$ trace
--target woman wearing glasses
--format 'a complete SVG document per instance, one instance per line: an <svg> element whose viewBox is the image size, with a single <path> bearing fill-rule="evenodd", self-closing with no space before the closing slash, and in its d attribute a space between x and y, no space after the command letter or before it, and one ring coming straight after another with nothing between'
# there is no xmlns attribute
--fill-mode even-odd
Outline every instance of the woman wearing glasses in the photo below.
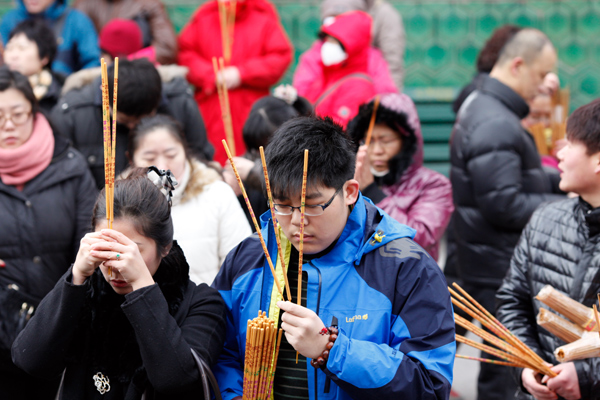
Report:
<svg viewBox="0 0 600 400"><path fill-rule="evenodd" d="M387 94L381 96L370 145L366 147L364 140L373 111L374 101L362 106L357 116L349 123L348 133L357 145L361 145L358 150L355 177L359 182L362 193L399 222L414 228L417 232L414 240L424 248L437 261L439 242L449 222L453 209L452 193L450 181L442 175L423 166L423 142L420 123L415 106L411 99L403 94Z"/></svg>
<svg viewBox="0 0 600 400"><path fill-rule="evenodd" d="M190 265L190 279L198 284L203 283L211 284L228 252L251 233L250 227L242 209L232 189L223 181L218 173L191 156L178 123L168 116L157 115L143 119L129 136L128 156L132 167L147 167L154 165L161 169L170 170L178 182L173 194L171 210L175 232L174 236L183 250Z"/></svg>
<svg viewBox="0 0 600 400"><path fill-rule="evenodd" d="M0 399L17 398L53 399L59 383L33 378L20 370L11 362L10 349L13 340L34 313L38 303L48 293L74 260L79 247L79 241L90 229L91 213L97 192L91 175L81 154L71 148L67 140L55 134L45 117L39 112L35 96L27 78L19 73L0 66Z"/></svg>

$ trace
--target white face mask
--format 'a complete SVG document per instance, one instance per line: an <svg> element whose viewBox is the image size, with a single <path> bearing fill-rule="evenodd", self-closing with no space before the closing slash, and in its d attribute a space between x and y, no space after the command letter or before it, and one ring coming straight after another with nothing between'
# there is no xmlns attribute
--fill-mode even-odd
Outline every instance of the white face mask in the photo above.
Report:
<svg viewBox="0 0 600 400"><path fill-rule="evenodd" d="M378 177L382 177L388 174L389 173L389 169L384 171L378 171L371 167L370 170L373 175L373 176Z"/></svg>
<svg viewBox="0 0 600 400"><path fill-rule="evenodd" d="M340 44L336 43L328 42L324 42L321 48L321 55L322 61L325 66L329 66L337 64L347 59L348 57L347 53L343 50Z"/></svg>

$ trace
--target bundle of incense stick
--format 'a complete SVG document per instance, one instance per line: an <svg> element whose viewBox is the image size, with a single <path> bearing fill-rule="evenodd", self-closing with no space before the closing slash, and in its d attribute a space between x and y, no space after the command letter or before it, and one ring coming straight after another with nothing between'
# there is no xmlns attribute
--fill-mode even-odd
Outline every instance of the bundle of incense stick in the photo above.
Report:
<svg viewBox="0 0 600 400"><path fill-rule="evenodd" d="M596 323L594 313L592 308L587 307L555 289L549 285L545 285L540 291L535 298L543 303L555 311L561 314L577 325L588 331L598 331L598 327Z"/></svg>
<svg viewBox="0 0 600 400"><path fill-rule="evenodd" d="M284 297L281 286L278 279L269 253L263 236L252 207L246 192L242 181L240 177L236 167L231 153L227 144L225 140L222 140L222 142L241 190L244 199L253 222L267 260L269 266L275 282L277 288L282 298Z"/></svg>
<svg viewBox="0 0 600 400"><path fill-rule="evenodd" d="M560 89L555 92L551 100L552 106L552 121L558 123L565 123L568 115L570 96L570 91L569 87L564 89Z"/></svg>
<svg viewBox="0 0 600 400"><path fill-rule="evenodd" d="M280 258L288 299L288 301L292 301L291 291L289 286L289 282L285 262L285 256L282 251L281 242L279 235L278 228L278 224L275 211L273 199L271 191L266 162L263 145L259 147L259 148L265 181L266 188L268 201L270 208L274 230L278 253Z"/></svg>
<svg viewBox="0 0 600 400"><path fill-rule="evenodd" d="M537 123L527 128L532 135L535 141L536 146L539 154L542 155L546 155L550 154L553 143L552 141L552 137L548 138L546 135L546 129L542 123ZM550 141L550 143L547 142Z"/></svg>
<svg viewBox="0 0 600 400"><path fill-rule="evenodd" d="M117 95L118 89L118 56L114 62L114 76L113 99L112 133L111 131L110 106L108 91L108 79L107 66L103 57L101 60L102 96L103 132L104 158L105 186L106 215L108 228L112 229L114 217L114 194L115 172L116 138ZM111 277L112 271L109 266L108 272Z"/></svg>
<svg viewBox="0 0 600 400"><path fill-rule="evenodd" d="M536 319L538 325L545 329L555 336L567 343L573 342L581 338L585 331L580 327L553 313L541 307Z"/></svg>
<svg viewBox="0 0 600 400"><path fill-rule="evenodd" d="M212 58L215 79L219 100L223 123L227 142L231 147L232 153L236 155L235 139L233 130L231 113L228 92L225 82L221 79L218 79L218 76L223 74L224 68L224 63L222 57L217 60L216 56Z"/></svg>
<svg viewBox="0 0 600 400"><path fill-rule="evenodd" d="M455 320L457 324L470 331L492 345L490 346L473 341L460 335L456 335L456 340L483 351L498 358L503 362L511 366L531 369L541 374L553 377L558 375L548 367L543 359L527 346L483 307L458 285L453 284L460 294L449 287L452 298L452 303L464 311L470 316L478 321L491 332L486 332L455 313ZM485 362L497 364L496 360L486 360Z"/></svg>
<svg viewBox="0 0 600 400"><path fill-rule="evenodd" d="M562 363L582 359L600 357L600 337L595 333L588 332L581 339L557 348L554 353L558 361Z"/></svg>
<svg viewBox="0 0 600 400"><path fill-rule="evenodd" d="M234 35L236 8L236 0L232 0L228 2L218 1L219 21L220 23L222 42L223 57L226 64L230 63L232 51Z"/></svg>
<svg viewBox="0 0 600 400"><path fill-rule="evenodd" d="M377 95L374 100L374 104L372 113L368 129L366 136L365 143L366 146L369 146L371 141L372 133L376 119L376 116L380 100L380 96L378 95Z"/></svg>
<svg viewBox="0 0 600 400"><path fill-rule="evenodd" d="M265 312L259 311L258 317L247 322L245 359L243 385L243 400L265 400L271 398L272 389L277 363L283 329L277 330L273 321L267 317Z"/></svg>

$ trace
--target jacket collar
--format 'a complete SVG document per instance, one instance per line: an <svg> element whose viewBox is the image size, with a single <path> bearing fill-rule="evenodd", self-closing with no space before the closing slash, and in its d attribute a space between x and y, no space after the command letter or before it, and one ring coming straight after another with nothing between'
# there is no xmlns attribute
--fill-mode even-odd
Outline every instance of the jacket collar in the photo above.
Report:
<svg viewBox="0 0 600 400"><path fill-rule="evenodd" d="M404 237L414 238L416 231L412 228L397 222L382 210L378 208L368 199L360 194L343 230L333 249L323 256L311 262L318 267L327 267L351 263L359 263L363 255L385 245L393 240ZM262 231L266 241L270 238L273 231L270 211L266 211L261 217Z"/></svg>
<svg viewBox="0 0 600 400"><path fill-rule="evenodd" d="M589 230L589 236L591 237L595 236L600 233L600 208L594 208L588 203L579 196L579 206L583 213L583 217L587 226Z"/></svg>
<svg viewBox="0 0 600 400"><path fill-rule="evenodd" d="M501 102L521 119L525 118L529 113L529 107L523 98L512 89L498 80L487 75L480 82L478 89L483 93L485 93L497 99Z"/></svg>

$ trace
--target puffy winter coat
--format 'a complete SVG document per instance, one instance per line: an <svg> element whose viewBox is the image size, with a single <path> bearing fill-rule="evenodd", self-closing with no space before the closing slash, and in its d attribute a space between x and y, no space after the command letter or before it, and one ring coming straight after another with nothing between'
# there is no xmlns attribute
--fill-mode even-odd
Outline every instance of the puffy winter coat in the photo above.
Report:
<svg viewBox="0 0 600 400"><path fill-rule="evenodd" d="M600 209L594 209L580 198L554 202L538 208L525 228L513 255L509 270L497 294L498 307L497 316L502 323L549 363L558 364L553 354L555 348L566 344L545 330L537 327L536 318L540 308L549 308L534 298L545 285L550 285L575 300L589 307L596 303L596 296L600 289ZM580 386L582 399L600 399L600 358L593 358L574 361ZM520 381L521 368L514 371Z"/></svg>
<svg viewBox="0 0 600 400"><path fill-rule="evenodd" d="M171 399L188 400L201 398L202 390L199 373L191 352L192 347L209 366L214 363L221 351L225 334L225 308L219 293L204 284L198 286L189 280L187 264L167 262L165 257L154 276L156 283L124 295L118 295L106 281L99 269L81 285L72 285L72 270L66 272L39 306L37 313L15 341L12 353L15 364L32 375L42 377L59 377L65 371L61 393L57 398L62 400L99 398L109 400ZM93 378L98 373L109 379L110 390L100 396Z"/></svg>
<svg viewBox="0 0 600 400"><path fill-rule="evenodd" d="M4 289L9 285L14 284L18 286L20 291L30 295L39 301L48 293L74 260L79 248L80 239L91 230L91 216L97 193L92 177L81 154L69 146L66 139L56 135L52 160L48 167L36 177L26 183L22 191L0 182L0 258L6 265L0 269L0 284ZM26 389L39 381L20 370L12 363L9 352L2 350L0 354L0 387L8 390L7 385L22 385L26 388L20 392L24 399L28 397ZM53 386L48 382L41 385Z"/></svg>
<svg viewBox="0 0 600 400"><path fill-rule="evenodd" d="M58 46L56 55L52 65L53 71L66 75L78 70L100 65L100 50L98 46L98 35L90 19L80 11L67 7L66 0L57 0L42 13L43 17L55 31ZM17 0L17 8L5 14L0 25L0 34L5 46L13 28L19 23L26 19L34 17L27 10L22 0Z"/></svg>
<svg viewBox="0 0 600 400"><path fill-rule="evenodd" d="M171 64L176 62L177 50L177 39L171 22L163 4L160 0L75 0L73 7L85 13L93 22L97 31L100 32L105 25L113 19L117 18L126 19L131 19L142 22L142 26L147 26L150 31L143 33L148 33L151 37L150 45L154 52L156 61L161 64Z"/></svg>
<svg viewBox="0 0 600 400"><path fill-rule="evenodd" d="M529 108L524 100L514 91L499 81L488 76L483 79L480 88L469 96L460 109L451 138L451 166L450 177L453 189L453 197L456 210L453 221L457 245L458 264L461 277L464 281L494 288L499 287L508 268L512 253L522 231L534 211L542 202L563 197L552 193L558 191L558 176L549 176L542 167L533 138L521 125L520 120L528 114Z"/></svg>
<svg viewBox="0 0 600 400"><path fill-rule="evenodd" d="M449 180L441 174L423 166L423 140L421 127L416 108L412 100L406 94L388 94L382 96L376 121L378 123L401 127L404 135L411 135L415 145L411 148L404 147L389 163L396 168L390 168L390 174L397 179L395 183L387 185L380 179L376 177L374 183L366 187L362 192L397 221L416 230L414 240L426 250L437 261L439 242L444 233L454 209L452 198L452 188ZM349 123L348 134L357 142L363 139L368 128L372 113L372 107L361 112ZM398 165L402 165L406 169L398 171Z"/></svg>
<svg viewBox="0 0 600 400"><path fill-rule="evenodd" d="M390 70L396 87L401 91L403 86L404 68L405 38L405 34L403 22L400 14L390 2L381 0L323 0L321 3L321 18L336 15L351 10L359 10L367 12L373 18L372 37L372 45L381 50Z"/></svg>
<svg viewBox="0 0 600 400"><path fill-rule="evenodd" d="M228 92L235 140L236 154L241 156L246 151L242 136L242 129L253 103L260 98L268 95L269 88L281 78L292 60L292 45L279 21L279 17L274 7L267 0L247 0L237 4L232 53L230 65L237 67L241 78L241 86ZM215 80L212 58L223 56L217 1L210 1L201 6L179 36L179 64L189 67L188 80L196 89L195 97L207 127L209 139L215 147L215 161L222 163L227 159L221 140L226 139Z"/></svg>
<svg viewBox="0 0 600 400"><path fill-rule="evenodd" d="M360 10L343 14L337 17L333 23L322 28L322 33L331 36L340 42L348 56L346 60L330 66L325 66L321 63L324 80L314 82L306 93L306 98L314 104L315 114L321 116L329 116L345 128L348 122L357 114L359 106L372 98L375 94L374 86L368 74L368 55L370 47L371 23L371 17Z"/></svg>
<svg viewBox="0 0 600 400"><path fill-rule="evenodd" d="M452 380L455 349L453 317L445 280L440 269L432 258L412 240L414 230L395 221L360 195L336 244L327 254L302 265L302 270L308 277L306 304L328 325L334 315L338 319L340 332L324 369L315 369L307 363L310 399L363 399L367 398L448 399ZM224 399L229 400L242 394L243 372L247 320L256 317L258 310L267 310L269 317L277 321L279 313L276 303L280 298L257 236L253 235L244 241L229 254L213 284L220 292L228 308L228 333L223 353L214 368ZM277 262L278 279L283 286L283 277L271 220L269 211L262 216L263 232L272 259ZM283 252L289 257L291 245L285 236L280 234Z"/></svg>
<svg viewBox="0 0 600 400"><path fill-rule="evenodd" d="M321 62L321 49L323 42L320 40L314 42L310 49L309 49L300 56L299 62L295 70L293 80L293 86L297 89L300 96L306 97L315 82L320 82L321 87L324 78L323 73L323 66ZM368 75L371 79L376 93L399 93L390 73L387 62L383 57L381 51L371 46L368 53Z"/></svg>
<svg viewBox="0 0 600 400"><path fill-rule="evenodd" d="M60 134L67 137L84 156L99 188L104 187L104 158L103 147L101 82L99 76L94 82L80 89L71 90L64 95L52 111L51 119ZM185 79L178 77L163 83L162 99L156 112L170 115L182 125L186 139L193 153L204 159L212 159L213 149L207 140L205 128L197 107L193 99L191 91ZM124 126L118 124L117 129L115 166L117 175L127 167L128 161L125 154L127 147L129 130Z"/></svg>

